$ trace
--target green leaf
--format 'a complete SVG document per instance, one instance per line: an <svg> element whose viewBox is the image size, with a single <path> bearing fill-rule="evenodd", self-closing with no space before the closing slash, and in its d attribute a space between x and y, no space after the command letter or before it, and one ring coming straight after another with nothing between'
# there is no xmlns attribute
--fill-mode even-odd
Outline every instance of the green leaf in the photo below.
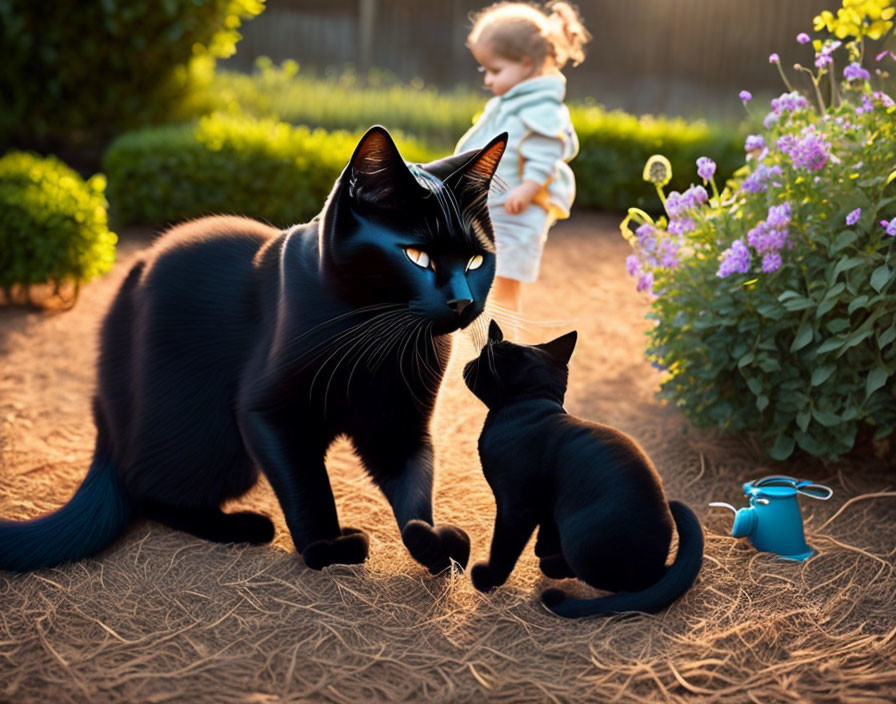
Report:
<svg viewBox="0 0 896 704"><path fill-rule="evenodd" d="M827 300L837 296L842 293L846 286L845 282L840 282L830 288L826 293L823 300Z"/></svg>
<svg viewBox="0 0 896 704"><path fill-rule="evenodd" d="M836 306L838 302L836 298L831 298L823 301L818 307L815 315L816 319L819 319Z"/></svg>
<svg viewBox="0 0 896 704"><path fill-rule="evenodd" d="M883 350L886 346L890 344L896 337L896 322L888 328L888 329L881 334L878 340L879 349Z"/></svg>
<svg viewBox="0 0 896 704"><path fill-rule="evenodd" d="M880 292L882 288L886 285L892 273L888 266L885 264L877 268L872 274L870 282L872 287L876 291Z"/></svg>
<svg viewBox="0 0 896 704"><path fill-rule="evenodd" d="M865 306L869 298L867 295L861 295L856 298L849 304L848 309L848 313L851 314L856 310Z"/></svg>
<svg viewBox="0 0 896 704"><path fill-rule="evenodd" d="M756 396L762 395L763 388L761 382L755 376L750 378L746 379L746 383L751 392Z"/></svg>
<svg viewBox="0 0 896 704"><path fill-rule="evenodd" d="M820 410L815 408L813 408L811 412L813 418L825 427L831 427L841 422L841 418L837 414Z"/></svg>
<svg viewBox="0 0 896 704"><path fill-rule="evenodd" d="M817 386L825 382L833 373L837 368L837 364L826 364L815 369L812 374L811 379L811 386Z"/></svg>
<svg viewBox="0 0 896 704"><path fill-rule="evenodd" d="M836 238L831 249L831 253L834 254L855 242L858 236L856 232L852 230L844 230Z"/></svg>
<svg viewBox="0 0 896 704"><path fill-rule="evenodd" d="M756 307L756 311L763 317L776 320L780 320L785 314L784 309L776 303L766 303Z"/></svg>
<svg viewBox="0 0 896 704"><path fill-rule="evenodd" d="M803 348L813 340L814 328L810 321L806 320L801 325L790 347L790 352L795 352Z"/></svg>
<svg viewBox="0 0 896 704"><path fill-rule="evenodd" d="M841 332L849 327L849 320L845 318L837 318L828 322L825 326L827 330L834 334Z"/></svg>
<svg viewBox="0 0 896 704"><path fill-rule="evenodd" d="M807 428L811 419L811 414L808 410L804 410L797 413L796 418L797 425L799 426L802 431L806 431Z"/></svg>
<svg viewBox="0 0 896 704"><path fill-rule="evenodd" d="M786 290L779 295L777 300L780 302L784 302L785 301L792 298L802 298L801 294L795 291L791 290Z"/></svg>
<svg viewBox="0 0 896 704"><path fill-rule="evenodd" d="M754 360L755 356L754 352L750 351L740 357L737 364L738 368L742 368L748 365Z"/></svg>
<svg viewBox="0 0 896 704"><path fill-rule="evenodd" d="M840 348L844 342L843 338L838 337L829 339L820 345L815 352L818 354L823 354Z"/></svg>
<svg viewBox="0 0 896 704"><path fill-rule="evenodd" d="M787 459L793 452L795 444L794 438L786 434L779 434L776 438L772 446L768 451L770 456L774 459L779 461Z"/></svg>
<svg viewBox="0 0 896 704"><path fill-rule="evenodd" d="M849 349L863 342L866 338L873 334L873 329L869 327L867 328L858 330L851 335L847 339L843 344L837 356L840 357Z"/></svg>
<svg viewBox="0 0 896 704"><path fill-rule="evenodd" d="M869 372L866 381L866 398L871 396L874 392L883 387L887 380L890 373L885 367L878 365Z"/></svg>
<svg viewBox="0 0 896 704"><path fill-rule="evenodd" d="M793 298L789 299L783 303L784 307L789 311L799 311L814 307L817 304L811 299L801 297L799 298Z"/></svg>
<svg viewBox="0 0 896 704"><path fill-rule="evenodd" d="M860 257L849 257L844 255L838 262L834 269L833 278L835 281L839 274L845 271L847 271L863 263L864 259Z"/></svg>
<svg viewBox="0 0 896 704"><path fill-rule="evenodd" d="M756 405L757 409L761 412L769 405L769 401L768 397L764 395L759 395L756 400Z"/></svg>

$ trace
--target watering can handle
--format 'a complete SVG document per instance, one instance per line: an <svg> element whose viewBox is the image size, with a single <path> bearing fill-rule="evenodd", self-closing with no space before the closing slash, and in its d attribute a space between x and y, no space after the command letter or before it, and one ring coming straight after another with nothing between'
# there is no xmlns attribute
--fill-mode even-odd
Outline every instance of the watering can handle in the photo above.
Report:
<svg viewBox="0 0 896 704"><path fill-rule="evenodd" d="M786 484L790 485L800 493L809 497L821 500L827 500L832 497L833 491L825 485L817 484L809 480L799 480L793 477L781 475L772 475L759 479L752 483L753 487L758 487L770 484Z"/></svg>

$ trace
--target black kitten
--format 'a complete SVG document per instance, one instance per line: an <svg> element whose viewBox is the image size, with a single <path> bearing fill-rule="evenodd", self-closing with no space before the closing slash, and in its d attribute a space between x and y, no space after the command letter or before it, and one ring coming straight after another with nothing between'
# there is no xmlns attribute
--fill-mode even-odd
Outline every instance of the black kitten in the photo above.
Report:
<svg viewBox="0 0 896 704"><path fill-rule="evenodd" d="M318 217L284 232L244 218L214 216L175 227L150 248L124 281L103 323L94 416L98 431L93 465L72 500L53 514L27 522L0 521L0 569L29 570L93 554L113 540L135 516L144 516L213 541L263 543L273 539L273 524L265 515L221 512L221 502L245 494L263 471L278 497L295 545L311 568L366 559L369 541L361 531L340 526L323 456L336 436L349 435L367 471L391 503L405 544L414 558L434 573L469 558L469 538L453 526L432 526L433 451L428 425L450 350L449 333L469 325L481 312L494 275L494 243L485 200L507 140L504 133L483 149L420 166L407 167L386 130L375 126L364 135Z"/></svg>
<svg viewBox="0 0 896 704"><path fill-rule="evenodd" d="M568 362L576 342L575 331L545 344L529 346L505 342L497 323L490 323L488 345L463 369L467 386L490 408L479 441L480 458L486 478L496 497L497 513L489 560L472 566L472 584L482 592L504 584L535 528L539 529L535 548L542 572L553 578L576 577L598 589L627 593L586 600L569 598L559 589L545 590L541 599L553 612L569 618L626 611L654 612L663 609L690 588L702 565L703 539L702 527L691 510L681 502L667 502L658 473L649 458L631 438L610 427L572 417L562 407L567 384ZM672 567L664 567L672 538L673 518L681 541Z"/></svg>

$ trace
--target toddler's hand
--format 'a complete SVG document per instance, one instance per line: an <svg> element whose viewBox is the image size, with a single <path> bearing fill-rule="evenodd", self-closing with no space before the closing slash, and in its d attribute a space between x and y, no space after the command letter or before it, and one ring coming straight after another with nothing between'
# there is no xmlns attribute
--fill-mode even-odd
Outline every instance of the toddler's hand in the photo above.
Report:
<svg viewBox="0 0 896 704"><path fill-rule="evenodd" d="M505 211L509 214L518 214L524 211L531 203L540 186L537 182L531 180L527 180L515 187L508 193L504 206Z"/></svg>

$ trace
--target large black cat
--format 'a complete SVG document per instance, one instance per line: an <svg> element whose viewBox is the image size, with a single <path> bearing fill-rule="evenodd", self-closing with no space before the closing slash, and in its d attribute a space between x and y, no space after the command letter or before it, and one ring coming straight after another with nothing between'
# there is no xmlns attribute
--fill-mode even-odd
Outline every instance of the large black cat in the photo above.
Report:
<svg viewBox="0 0 896 704"><path fill-rule="evenodd" d="M151 247L125 278L103 324L94 412L97 434L94 458L86 478L70 502L47 516L24 522L0 521L0 569L27 571L91 555L111 542L135 516L144 516L213 541L263 543L273 539L273 522L258 513L222 513L221 502L245 494L263 471L276 493L296 548L311 568L365 560L369 542L361 531L340 526L323 456L336 436L348 435L369 474L391 503L406 548L433 573L469 558L469 541L462 529L432 523L433 451L428 426L450 348L448 333L467 326L481 313L494 275L494 243L485 200L506 142L506 133L481 149L420 166L405 165L387 131L375 126L362 138L318 217L284 232L242 217L212 217L176 226Z"/></svg>
<svg viewBox="0 0 896 704"><path fill-rule="evenodd" d="M471 576L475 588L485 592L505 583L533 531L538 528L535 550L543 573L552 578L576 577L596 588L622 593L594 599L572 599L558 589L548 589L541 595L545 605L560 616L578 617L626 611L655 612L669 605L692 585L702 565L703 539L702 527L691 509L677 501L668 502L655 467L635 441L614 428L569 416L563 408L570 359L576 340L575 331L545 344L529 346L506 342L496 322L490 323L489 340L479 356L464 367L466 385L490 408L478 444L484 474L495 495L497 512L489 559L473 566ZM680 537L676 560L667 570L665 563L671 543L673 521Z"/></svg>

